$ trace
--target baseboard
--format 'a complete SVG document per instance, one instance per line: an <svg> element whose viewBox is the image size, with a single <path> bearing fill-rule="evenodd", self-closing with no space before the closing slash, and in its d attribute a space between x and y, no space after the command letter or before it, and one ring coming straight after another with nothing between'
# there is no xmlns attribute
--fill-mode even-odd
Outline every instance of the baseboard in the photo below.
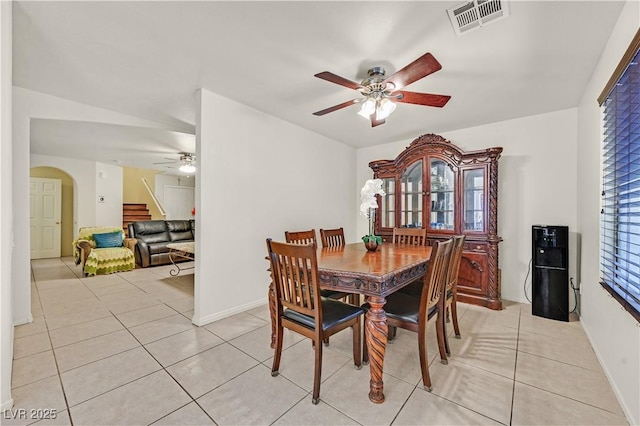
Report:
<svg viewBox="0 0 640 426"><path fill-rule="evenodd" d="M30 313L29 316L25 319L23 319L15 320L13 324L15 326L31 323L33 322L33 317Z"/></svg>
<svg viewBox="0 0 640 426"><path fill-rule="evenodd" d="M584 322L581 321L583 325L583 329L586 335L590 345L593 350L600 365L615 395L615 396L623 411L627 421L632 425L639 424L640 419L634 418L634 416L622 397L622 394L616 384L612 379L612 376L607 367L606 363L604 363L601 355L590 334L588 329L584 327Z"/></svg>
<svg viewBox="0 0 640 426"><path fill-rule="evenodd" d="M198 318L194 315L192 318L192 323L197 326L203 326L211 323L245 311L259 307L268 303L264 298L259 300L242 305L223 311L214 314L208 315Z"/></svg>
<svg viewBox="0 0 640 426"><path fill-rule="evenodd" d="M3 411L9 410L13 407L14 403L13 399L12 398L7 401L3 402L2 403L0 406L0 412L5 412Z"/></svg>

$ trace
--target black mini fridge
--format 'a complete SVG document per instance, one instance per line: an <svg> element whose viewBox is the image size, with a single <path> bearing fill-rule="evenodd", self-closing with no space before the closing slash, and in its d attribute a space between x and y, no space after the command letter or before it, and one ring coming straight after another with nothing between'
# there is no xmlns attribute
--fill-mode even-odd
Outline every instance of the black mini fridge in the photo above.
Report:
<svg viewBox="0 0 640 426"><path fill-rule="evenodd" d="M532 314L538 316L556 320L569 321L569 283L568 260L569 234L567 226L532 225Z"/></svg>

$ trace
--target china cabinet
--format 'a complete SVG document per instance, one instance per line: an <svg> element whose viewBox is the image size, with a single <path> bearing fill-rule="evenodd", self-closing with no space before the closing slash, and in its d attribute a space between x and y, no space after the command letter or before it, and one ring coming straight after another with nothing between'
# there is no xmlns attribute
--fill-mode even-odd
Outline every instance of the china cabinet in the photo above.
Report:
<svg viewBox="0 0 640 426"><path fill-rule="evenodd" d="M383 237L383 241L390 241L394 227L421 227L427 230L428 244L432 245L434 241L447 239L456 234L466 234L466 240L460 267L458 286L458 297L460 301L488 307L492 309L502 309L500 290L500 273L498 265L498 245L501 240L497 233L498 169L498 160L502 151L501 147L465 152L439 135L427 134L417 138L394 160L384 160L374 161L369 164L374 173L374 177L382 179L386 196L378 196L379 208L375 223L375 233Z"/></svg>

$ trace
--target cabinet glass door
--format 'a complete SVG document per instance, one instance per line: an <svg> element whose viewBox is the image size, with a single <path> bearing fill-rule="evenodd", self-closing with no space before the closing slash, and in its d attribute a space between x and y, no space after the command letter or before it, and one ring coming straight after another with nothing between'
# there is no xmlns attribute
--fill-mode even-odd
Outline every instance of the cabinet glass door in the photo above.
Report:
<svg viewBox="0 0 640 426"><path fill-rule="evenodd" d="M380 226L384 228L391 228L395 227L395 178L383 178L383 183L382 187L385 192L385 196L381 196L381 205L379 209L381 215L380 220Z"/></svg>
<svg viewBox="0 0 640 426"><path fill-rule="evenodd" d="M401 182L401 214L400 227L422 227L423 186L422 180L423 174L422 159L413 163L407 167L402 175Z"/></svg>
<svg viewBox="0 0 640 426"><path fill-rule="evenodd" d="M455 180L453 171L445 161L437 159L430 159L430 222L429 227L433 230L454 230L455 218Z"/></svg>
<svg viewBox="0 0 640 426"><path fill-rule="evenodd" d="M485 173L484 169L463 170L464 193L463 206L464 221L463 225L465 230L470 231L483 231L485 222L484 211L484 197Z"/></svg>

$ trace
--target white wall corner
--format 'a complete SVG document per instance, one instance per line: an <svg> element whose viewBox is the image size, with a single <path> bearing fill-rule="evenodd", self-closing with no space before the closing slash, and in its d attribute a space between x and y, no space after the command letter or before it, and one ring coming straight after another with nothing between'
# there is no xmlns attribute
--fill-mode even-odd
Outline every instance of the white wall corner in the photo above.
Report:
<svg viewBox="0 0 640 426"><path fill-rule="evenodd" d="M13 228L13 211L11 206L13 197L13 140L12 109L13 102L12 93L12 1L0 1L0 198L6 202L0 207L0 411L9 410L13 405L11 386L13 354L13 280L12 253L14 249Z"/></svg>

